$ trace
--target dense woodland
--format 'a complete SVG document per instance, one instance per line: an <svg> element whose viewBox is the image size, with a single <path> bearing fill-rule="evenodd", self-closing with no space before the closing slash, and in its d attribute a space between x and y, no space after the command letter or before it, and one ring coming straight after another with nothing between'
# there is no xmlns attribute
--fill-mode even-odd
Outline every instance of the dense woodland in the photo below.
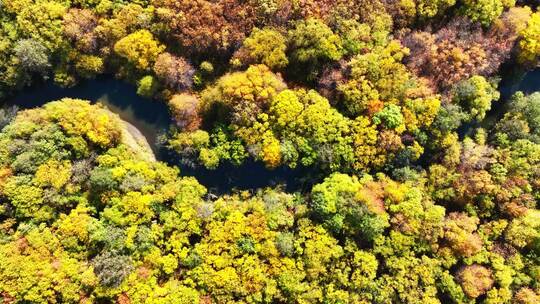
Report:
<svg viewBox="0 0 540 304"><path fill-rule="evenodd" d="M106 73L136 85L137 94L168 104L174 120L163 144L185 166L214 169L223 164L241 165L247 161L263 162L267 168L318 168L326 177L307 191L288 193L281 187L235 191L217 197L192 177L184 176L176 166L142 157L137 149L125 144L121 120L101 105L82 100L65 98L35 109L19 111L14 106L0 109L0 303L409 303L540 303L540 92L527 95L520 92L503 101L498 84L509 68L525 71L537 67L540 55L540 1L488 0L0 0L0 100L48 80L66 88ZM505 109L493 122L485 120L495 108Z"/></svg>

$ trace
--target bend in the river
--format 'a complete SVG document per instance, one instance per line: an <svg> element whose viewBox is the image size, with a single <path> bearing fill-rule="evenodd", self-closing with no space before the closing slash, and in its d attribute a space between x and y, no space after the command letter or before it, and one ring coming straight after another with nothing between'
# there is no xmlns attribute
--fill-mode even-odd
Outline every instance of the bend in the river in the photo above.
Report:
<svg viewBox="0 0 540 304"><path fill-rule="evenodd" d="M158 160L167 162L172 165L179 165L175 158L161 151L157 143L159 135L166 132L172 122L167 105L163 102L144 98L136 94L135 88L129 84L109 76L101 76L96 79L86 81L72 88L63 88L56 86L51 82L36 85L8 99L6 103L16 105L22 109L34 108L49 102L66 97L83 99L101 103L125 121L132 139L140 143L140 135L145 137L150 147L156 155ZM213 193L218 194L229 192L233 189L254 189L281 184L285 184L288 191L297 191L306 190L313 182L315 172L307 169L292 170L287 168L267 169L261 163L250 161L238 167L228 164L222 165L215 170L208 170L201 168L194 169L180 166L183 175L194 176ZM515 91L522 91L527 94L540 90L540 68L525 74L508 73L500 83L501 101L495 102L483 125L491 125L504 115L505 107L505 102Z"/></svg>

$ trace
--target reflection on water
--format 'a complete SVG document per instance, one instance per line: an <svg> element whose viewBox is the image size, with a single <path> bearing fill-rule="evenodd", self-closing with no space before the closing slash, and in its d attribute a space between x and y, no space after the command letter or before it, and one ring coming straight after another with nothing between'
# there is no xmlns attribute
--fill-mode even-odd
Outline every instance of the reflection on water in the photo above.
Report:
<svg viewBox="0 0 540 304"><path fill-rule="evenodd" d="M111 77L104 76L96 79L83 82L72 88L61 88L49 82L29 88L8 99L5 103L16 105L21 109L35 108L47 103L67 97L89 100L94 103L100 102L121 118L136 127L147 139L158 159L180 167L182 175L195 177L213 193L218 194L229 192L233 189L243 190L248 189L253 189L281 184L287 185L287 190L293 191L310 189L310 185L305 183L309 174L303 170L294 170L286 168L280 168L273 170L268 170L260 163L250 162L238 167L226 163L215 170L207 170L203 168L192 169L181 165L176 157L161 150L157 144L157 137L168 129L171 119L167 106L164 102L148 99L137 95L134 86Z"/></svg>
<svg viewBox="0 0 540 304"><path fill-rule="evenodd" d="M530 94L537 91L540 91L540 67L534 70L527 73L523 73L519 71L513 72L502 80L500 84L499 89L501 93L501 99L506 99L510 97L517 91L521 91L526 94Z"/></svg>
<svg viewBox="0 0 540 304"><path fill-rule="evenodd" d="M137 112L135 107L132 102L127 105L118 102L119 99L111 98L109 92L97 98L96 102L103 104L111 111L118 114L120 118L134 125L146 138L155 153L158 153L157 141L159 135L167 130L170 119L166 108L162 109L161 110L168 114L160 117L153 122L140 118L144 116L144 112ZM150 101L153 103L162 103L159 101ZM144 104L149 100L143 100ZM154 108L158 105L152 104Z"/></svg>
<svg viewBox="0 0 540 304"><path fill-rule="evenodd" d="M63 88L56 86L53 82L49 82L35 86L30 89L26 89L18 94L7 100L7 103L17 105L20 109L25 109L37 107L49 102L61 99L67 97L89 100L92 102L100 102L106 106L113 112L119 115L121 119L126 121L138 128L147 139L153 150L157 152L156 140L159 134L166 131L171 121L168 109L165 103L155 100L144 98L136 94L135 88L131 85L113 78L104 76L93 80L89 80L70 88Z"/></svg>
<svg viewBox="0 0 540 304"><path fill-rule="evenodd" d="M131 85L108 76L104 76L96 79L87 81L71 88L61 88L56 86L51 82L35 86L20 93L8 100L6 104L14 104L23 109L38 107L48 102L66 97L84 99L94 102L100 102L116 113L123 119L139 129L146 138L159 159L173 165L179 165L178 159L171 155L158 150L157 140L158 136L167 130L171 121L167 106L162 102L141 97L136 94L135 88ZM229 192L234 188L239 190L246 189L253 189L281 184L285 184L288 191L302 191L309 190L312 184L321 180L323 174L307 169L298 169L278 168L274 170L267 170L262 163L248 161L244 165L236 167L226 163L215 170L208 170L201 168L194 169L180 166L182 175L194 176L213 193L218 194ZM513 72L509 72L500 83L501 101L494 103L492 109L481 126L489 129L504 113L507 99L517 91L522 91L528 94L540 90L540 69L525 74ZM469 125L463 130L465 134L470 131L472 126Z"/></svg>
<svg viewBox="0 0 540 304"><path fill-rule="evenodd" d="M518 69L511 69L507 70L503 78L500 82L498 88L501 94L500 99L492 103L492 107L482 122L478 123L467 123L461 126L458 132L461 138L469 134L477 127L481 127L487 130L491 130L497 122L499 120L503 117L508 107L508 103L512 95L519 91L529 94L540 90L540 68L526 73Z"/></svg>
<svg viewBox="0 0 540 304"><path fill-rule="evenodd" d="M290 192L294 192L298 191L303 192L311 190L312 185L321 181L324 177L324 173L312 168L303 168L291 169L287 167L279 167L271 170L266 168L263 163L248 160L240 166L235 166L231 164L223 164L214 170L209 170L201 167L195 168L184 167L180 166L182 171L182 175L195 176L199 182L207 187L210 193L217 194L230 193L233 189L240 190L250 190L268 187L283 186L284 190ZM177 161L173 160L167 163L177 163Z"/></svg>

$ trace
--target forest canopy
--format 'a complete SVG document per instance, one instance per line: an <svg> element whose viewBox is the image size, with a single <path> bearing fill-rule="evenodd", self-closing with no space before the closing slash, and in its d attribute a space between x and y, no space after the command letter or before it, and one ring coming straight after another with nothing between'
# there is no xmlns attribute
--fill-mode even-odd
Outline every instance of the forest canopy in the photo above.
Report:
<svg viewBox="0 0 540 304"><path fill-rule="evenodd" d="M0 5L0 303L335 303L441 303L540 304L540 92L510 92L502 87L540 64L540 14L537 1L489 0L308 0L300 1L278 0L1 0ZM107 75L132 84L138 95L169 108L169 127L159 139L159 153L154 154L117 114L94 100L62 98L28 110L6 102L15 94L36 89L44 82L67 88ZM307 170L302 189L288 190L286 185L214 193L210 188L184 172L242 166L252 163L262 164L267 170Z"/></svg>

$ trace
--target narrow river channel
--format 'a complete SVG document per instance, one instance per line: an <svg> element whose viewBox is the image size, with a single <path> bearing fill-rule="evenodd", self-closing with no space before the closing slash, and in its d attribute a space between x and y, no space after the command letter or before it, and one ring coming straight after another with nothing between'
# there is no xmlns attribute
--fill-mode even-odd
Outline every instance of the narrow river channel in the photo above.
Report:
<svg viewBox="0 0 540 304"><path fill-rule="evenodd" d="M158 144L158 139L160 135L165 133L172 121L166 103L141 97L136 94L136 90L132 85L108 76L101 76L96 79L83 82L73 88L63 88L56 86L51 82L42 83L26 89L3 103L10 105L16 105L21 109L25 109L37 107L49 102L66 97L83 99L101 103L117 114L124 120L136 127L146 138L159 160L180 167L182 175L194 176L213 193L220 194L229 192L233 189L253 189L281 184L285 185L287 191L298 191L307 190L313 182L319 182L315 173L307 169L292 170L287 168L280 168L273 170L266 169L263 164L254 162L246 162L243 166L236 167L226 163L215 170L207 170L203 168L189 168L179 165L175 158L163 151ZM482 126L489 126L496 122L505 112L506 102L511 95L517 91L522 91L528 94L540 90L540 68L525 74L513 73L509 74L500 82L501 100L496 102Z"/></svg>

